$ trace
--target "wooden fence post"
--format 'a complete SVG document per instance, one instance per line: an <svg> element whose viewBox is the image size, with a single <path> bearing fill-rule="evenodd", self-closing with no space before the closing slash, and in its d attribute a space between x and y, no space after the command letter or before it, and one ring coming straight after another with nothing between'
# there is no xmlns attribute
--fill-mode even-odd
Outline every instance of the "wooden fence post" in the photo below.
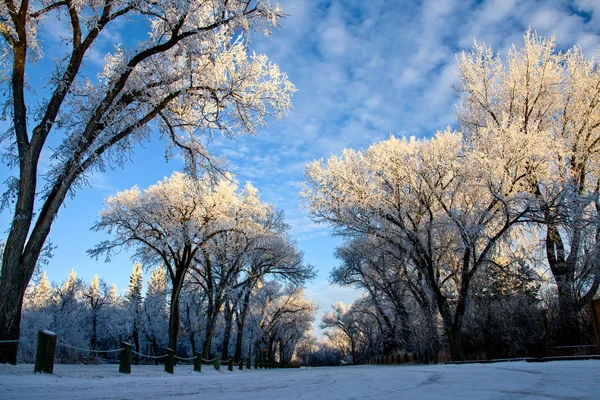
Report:
<svg viewBox="0 0 600 400"><path fill-rule="evenodd" d="M38 333L38 340L36 352L36 356L34 370L35 374L39 372L53 374L54 354L57 340L56 335L54 332L46 330L40 330Z"/></svg>
<svg viewBox="0 0 600 400"><path fill-rule="evenodd" d="M119 369L119 373L130 374L131 370L132 351L133 347L132 344L121 341L121 347Z"/></svg>
<svg viewBox="0 0 600 400"><path fill-rule="evenodd" d="M197 352L193 352L193 356L195 357L193 361L194 363L194 371L199 372L201 372L202 358L201 354Z"/></svg>
<svg viewBox="0 0 600 400"><path fill-rule="evenodd" d="M243 370L244 368L244 363L245 361L242 357L239 362L239 370Z"/></svg>
<svg viewBox="0 0 600 400"><path fill-rule="evenodd" d="M164 367L165 372L172 374L174 373L175 356L175 352L173 349L167 348L167 354L165 362L165 369Z"/></svg>
<svg viewBox="0 0 600 400"><path fill-rule="evenodd" d="M228 369L229 371L233 371L233 358L229 358L229 360L227 362Z"/></svg>
<svg viewBox="0 0 600 400"><path fill-rule="evenodd" d="M251 361L251 357L248 357L246 361L246 369L251 370L252 363Z"/></svg>
<svg viewBox="0 0 600 400"><path fill-rule="evenodd" d="M221 366L221 360L219 355L217 355L214 361L214 366L215 370L219 371Z"/></svg>
<svg viewBox="0 0 600 400"><path fill-rule="evenodd" d="M590 306L590 310L592 315L592 319L594 327L594 331L596 340L597 347L597 351L600 352L600 299L596 299L591 301Z"/></svg>

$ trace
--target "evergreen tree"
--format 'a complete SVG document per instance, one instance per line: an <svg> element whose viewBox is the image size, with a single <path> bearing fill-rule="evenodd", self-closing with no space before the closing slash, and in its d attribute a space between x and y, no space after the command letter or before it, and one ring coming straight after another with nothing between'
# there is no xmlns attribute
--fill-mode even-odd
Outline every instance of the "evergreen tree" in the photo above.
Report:
<svg viewBox="0 0 600 400"><path fill-rule="evenodd" d="M141 323L142 307L142 298L143 282L142 265L138 261L133 268L130 278L128 290L125 296L128 302L128 312L132 322L131 328L131 332L135 347L136 352L140 353L140 339L139 335ZM139 365L139 355L136 355L135 364Z"/></svg>

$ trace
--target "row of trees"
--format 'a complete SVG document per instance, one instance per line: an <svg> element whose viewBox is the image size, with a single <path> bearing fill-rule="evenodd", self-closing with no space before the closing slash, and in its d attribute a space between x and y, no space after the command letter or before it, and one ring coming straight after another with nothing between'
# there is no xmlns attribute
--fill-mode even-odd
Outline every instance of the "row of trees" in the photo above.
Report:
<svg viewBox="0 0 600 400"><path fill-rule="evenodd" d="M330 224L346 241L337 251L341 264L330 275L333 283L358 286L368 295L352 308L350 320L375 318L381 334L384 355L401 350L418 351L425 360L436 360L441 344L447 342L452 359L462 359L472 341L473 327L504 302L528 309L538 301L539 277L549 275L556 291L557 341L562 344L580 344L582 339L580 312L596 293L600 283L600 204L598 198L600 187L600 69L576 47L564 53L556 52L554 38L541 38L528 31L523 49L511 49L505 62L489 48L476 44L472 53L460 56L458 92L462 97L457 113L462 132L446 130L426 140L389 138L363 151L345 150L342 155L309 164L303 194L314 220ZM339 307L322 321L325 326L337 325L342 329L348 325L342 322L348 313ZM513 326L501 329L524 329L516 336L525 341L534 330L523 328L529 322L512 320Z"/></svg>
<svg viewBox="0 0 600 400"><path fill-rule="evenodd" d="M124 295L119 295L115 285L109 286L96 275L87 285L72 271L62 284L50 284L44 272L36 283L28 288L25 298L20 352L22 360L33 361L37 332L41 329L50 329L57 333L60 344L57 349L57 357L63 361L94 361L100 356L117 358L118 352L110 355L85 351L80 349L105 350L119 348L122 340L134 343L136 352L153 356L164 355L169 345L169 294L171 290L167 270L162 266L153 268L146 284L144 284L142 264L136 263L131 274L129 287ZM273 279L258 285L253 292L243 317L239 304L235 305L233 299L229 299L211 332L207 332L205 321L208 305L207 296L197 290L196 286L188 281L184 287L181 300L183 312L181 322L182 334L178 339L178 354L187 357L199 348L197 344L211 340L211 356L218 354L224 360L234 355L237 363L243 356L290 363L295 355L297 343L309 332L314 315L315 307L313 303L304 299L302 287L290 285L285 286ZM138 364L141 356L135 355L135 360Z"/></svg>
<svg viewBox="0 0 600 400"><path fill-rule="evenodd" d="M270 276L298 288L314 276L312 266L303 264L302 255L286 232L290 228L284 223L282 213L259 200L257 190L249 183L240 191L234 179L226 174L217 178L211 175L201 177L176 173L142 192L135 187L109 198L94 229L105 230L113 237L89 251L92 256L106 255L108 262L113 251L128 248L134 249L136 257L148 265L165 265L170 285L169 308L169 348L177 350L182 311L181 302L183 292L196 293L194 302L206 305L202 315L198 314L193 318L187 303L186 314L189 324L202 322L205 336L202 353L205 358L210 357L213 337L219 319L224 317L226 325L222 355L227 356L235 315L237 332L236 360L241 359L244 328L250 309L253 294ZM274 336L268 343L270 360L274 353L272 347L278 342ZM301 306L311 315L315 306L307 303ZM295 297L298 289L291 289L290 296ZM197 349L192 335L192 350Z"/></svg>

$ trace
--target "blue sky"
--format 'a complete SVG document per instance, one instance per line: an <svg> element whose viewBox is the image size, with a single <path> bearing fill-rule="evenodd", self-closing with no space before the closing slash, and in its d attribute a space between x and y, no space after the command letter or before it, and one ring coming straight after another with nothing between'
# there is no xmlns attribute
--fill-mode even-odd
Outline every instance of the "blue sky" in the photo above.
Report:
<svg viewBox="0 0 600 400"><path fill-rule="evenodd" d="M350 302L358 295L354 290L328 286L328 272L337 263L332 254L341 239L332 238L328 227L315 225L300 206L299 193L306 162L339 153L345 147L364 148L391 135L427 137L439 129L455 125L455 106L457 99L452 87L455 80L456 54L470 49L475 38L503 54L514 44L520 47L523 33L530 27L542 35L556 35L559 48L565 49L575 44L580 45L588 57L593 57L600 43L600 0L561 1L503 0L479 1L445 0L423 1L347 0L343 1L283 0L279 2L289 16L283 21L283 29L274 32L271 39L254 36L252 47L256 52L264 52L286 72L298 90L293 99L295 111L280 123L274 121L255 136L232 141L216 137L209 147L212 151L227 157L240 182L251 181L260 190L262 199L285 211L291 231L309 262L320 271L316 280L307 285L306 296L314 299L323 311L336 301ZM156 134L154 140L138 148L125 168L94 175L90 178L91 188L83 189L62 208L49 236L56 247L54 256L46 270L51 281L62 281L73 267L80 277L89 282L96 272L109 283L116 283L121 292L125 290L133 263L128 253L121 253L109 264L89 258L85 251L106 237L89 231L106 197L135 185L145 188L182 167L177 158L165 163L164 146ZM129 41L132 34L125 25L120 25L103 36L87 63L90 72L99 67L106 52L112 49L112 43ZM48 20L42 38L47 49L57 44L56 34L68 35L61 22ZM0 217L0 226L3 231L8 227L9 215L5 211ZM40 83L40 76L29 76L32 83ZM8 176L9 170L0 166L0 175Z"/></svg>

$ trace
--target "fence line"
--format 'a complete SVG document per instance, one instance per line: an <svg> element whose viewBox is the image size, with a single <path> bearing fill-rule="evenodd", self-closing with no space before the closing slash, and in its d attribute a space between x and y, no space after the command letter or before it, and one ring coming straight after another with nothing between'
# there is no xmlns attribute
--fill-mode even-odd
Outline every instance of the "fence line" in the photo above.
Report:
<svg viewBox="0 0 600 400"><path fill-rule="evenodd" d="M124 348L115 349L107 350L103 350L87 349L74 346L62 342L58 342L57 345L68 348L75 349L81 351L97 353L107 353L118 352L122 350L124 350Z"/></svg>
<svg viewBox="0 0 600 400"><path fill-rule="evenodd" d="M20 342L20 340L18 339L14 340L0 340L0 343L11 343Z"/></svg>
<svg viewBox="0 0 600 400"><path fill-rule="evenodd" d="M186 357L188 358L184 357L175 356L176 359L184 361L194 360L200 356Z"/></svg>
<svg viewBox="0 0 600 400"><path fill-rule="evenodd" d="M147 355L134 351L132 351L132 353L138 355L142 357L153 359L157 359L166 357L168 355L166 354L159 356L153 356Z"/></svg>

